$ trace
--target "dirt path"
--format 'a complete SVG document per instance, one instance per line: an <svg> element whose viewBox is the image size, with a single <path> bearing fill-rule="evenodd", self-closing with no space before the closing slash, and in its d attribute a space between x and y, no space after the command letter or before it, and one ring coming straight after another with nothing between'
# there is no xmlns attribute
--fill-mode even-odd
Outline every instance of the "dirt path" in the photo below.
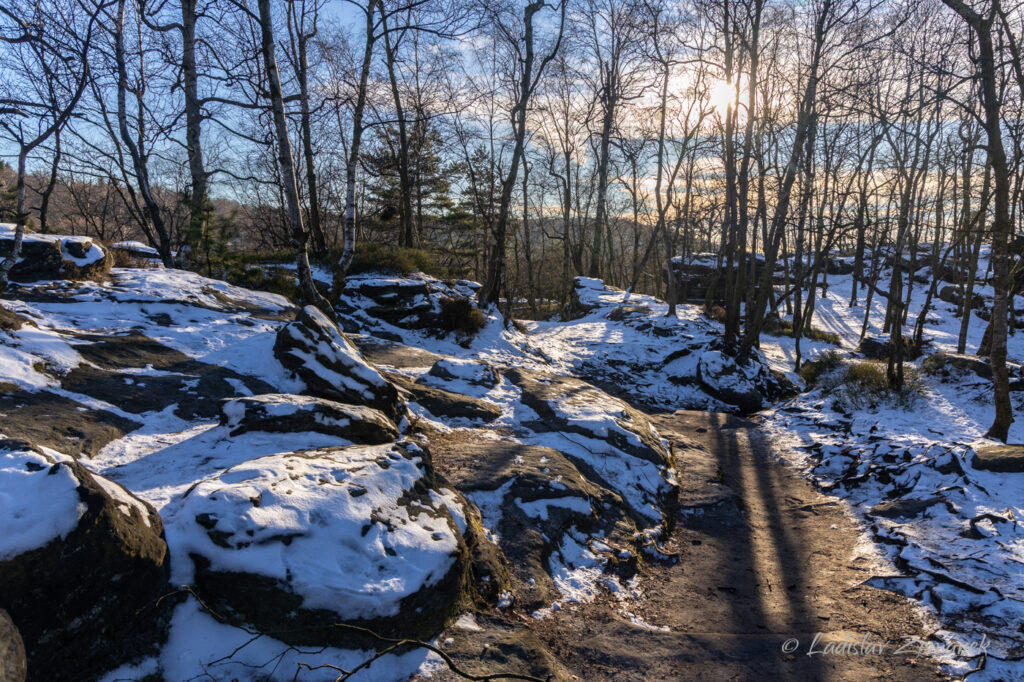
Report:
<svg viewBox="0 0 1024 682"><path fill-rule="evenodd" d="M923 637L930 631L913 602L892 593L860 585L881 569L862 544L855 521L832 499L822 495L787 467L776 464L753 424L724 414L681 412L653 417L654 424L675 448L682 492L678 523L664 549L679 556L677 561L648 564L641 573L642 599L621 602L610 596L588 605L567 608L533 629L555 655L582 680L941 680L934 662L914 651L896 656L893 651L910 635ZM889 642L885 655L838 653L807 655L818 632L817 651L832 643L851 642L846 648L859 652L866 635L869 646ZM799 642L795 652L784 654L782 645L792 638Z"/></svg>

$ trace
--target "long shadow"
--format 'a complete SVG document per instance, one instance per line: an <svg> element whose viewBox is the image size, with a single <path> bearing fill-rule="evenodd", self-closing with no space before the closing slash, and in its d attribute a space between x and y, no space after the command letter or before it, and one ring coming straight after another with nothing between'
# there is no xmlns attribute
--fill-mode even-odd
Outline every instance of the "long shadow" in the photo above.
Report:
<svg viewBox="0 0 1024 682"><path fill-rule="evenodd" d="M792 529L788 527L776 494L779 471L761 451L755 425L731 415L716 413L709 415L708 422L714 433L715 454L726 483L735 491L742 507L744 520L739 523L714 523L701 529L708 533L723 532L725 542L721 545L734 550L720 556L721 571L735 591L728 599L732 614L733 631L739 634L763 634L769 636L749 654L762 658L757 672L772 674L775 679L819 680L827 677L823 657L804 655L811 636L820 626L807 588L809 583L804 570L810 557ZM782 642L795 637L801 644L795 656L787 656L781 649ZM757 532L753 524L764 524L765 531ZM741 433L748 439L746 445L740 442ZM785 596L781 599L774 596L781 591ZM749 448L749 455L744 456L744 448ZM782 580L776 585L772 578ZM770 544L764 547L766 536ZM773 565L777 572L773 577Z"/></svg>

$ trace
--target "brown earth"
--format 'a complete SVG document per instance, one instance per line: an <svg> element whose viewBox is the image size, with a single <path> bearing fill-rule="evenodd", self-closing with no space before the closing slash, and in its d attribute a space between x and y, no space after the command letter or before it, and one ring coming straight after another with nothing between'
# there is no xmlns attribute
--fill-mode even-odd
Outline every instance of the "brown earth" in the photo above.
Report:
<svg viewBox="0 0 1024 682"><path fill-rule="evenodd" d="M584 680L944 680L934 661L913 651L895 653L908 637L926 638L934 630L922 609L901 595L861 585L867 578L887 572L861 541L861 529L839 501L821 494L789 467L777 463L753 423L729 415L683 411L650 417L658 430L674 447L680 484L679 514L663 548L675 559L646 563L637 582L642 598L623 601L609 594L590 604L566 606L545 620L519 619L555 658L546 673ZM480 665L487 650L481 633L450 630L452 654L475 672L540 672L516 665L513 655L503 665ZM822 633L813 650L847 642L844 652L809 655L816 633ZM885 645L885 654L860 654L866 641L868 650ZM783 644L795 639L796 650L784 653Z"/></svg>

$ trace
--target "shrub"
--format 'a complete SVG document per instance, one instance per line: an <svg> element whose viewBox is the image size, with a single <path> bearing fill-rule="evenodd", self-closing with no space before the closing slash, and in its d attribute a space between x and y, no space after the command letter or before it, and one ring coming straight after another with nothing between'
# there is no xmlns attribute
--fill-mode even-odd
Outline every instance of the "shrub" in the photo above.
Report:
<svg viewBox="0 0 1024 682"><path fill-rule="evenodd" d="M889 385L887 374L887 363L880 361L864 360L849 363L844 372L834 372L821 384L825 389L836 393L838 398L853 407L874 407L883 402L889 402L902 407L911 407L924 392L922 380L917 368L904 364L904 386L898 390L892 389Z"/></svg>
<svg viewBox="0 0 1024 682"><path fill-rule="evenodd" d="M825 351L814 360L804 363L801 367L799 373L802 379L806 382L808 386L814 386L822 376L831 372L839 368L843 363L841 355L836 351Z"/></svg>
<svg viewBox="0 0 1024 682"><path fill-rule="evenodd" d="M713 305L706 313L708 317L715 320L719 322L724 322L727 316L726 312L724 308L718 305Z"/></svg>
<svg viewBox="0 0 1024 682"><path fill-rule="evenodd" d="M376 271L386 271L402 275L407 275L417 271L421 271L428 274L439 275L443 274L440 269L434 263L431 255L428 251L421 249L393 246L377 243L358 244L348 274L357 274Z"/></svg>
<svg viewBox="0 0 1024 682"><path fill-rule="evenodd" d="M838 333L828 332L812 326L811 329L804 332L804 337L811 340L823 342L836 346L841 346L841 340Z"/></svg>
<svg viewBox="0 0 1024 682"><path fill-rule="evenodd" d="M446 331L459 331L472 336L479 332L486 324L486 318L482 310L473 305L470 299L463 297L452 298L446 297L440 299L441 317L441 328Z"/></svg>
<svg viewBox="0 0 1024 682"><path fill-rule="evenodd" d="M256 265L232 265L224 274L224 279L230 283L250 289L279 294L294 302L298 301L298 288L295 273L289 269L263 267Z"/></svg>

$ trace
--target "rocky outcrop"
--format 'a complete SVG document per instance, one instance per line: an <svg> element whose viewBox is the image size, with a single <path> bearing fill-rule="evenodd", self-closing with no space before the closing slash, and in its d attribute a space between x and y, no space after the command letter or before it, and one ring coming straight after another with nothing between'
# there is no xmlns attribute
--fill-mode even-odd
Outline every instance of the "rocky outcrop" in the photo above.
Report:
<svg viewBox="0 0 1024 682"><path fill-rule="evenodd" d="M265 394L254 396L228 399L222 402L220 423L232 429L231 436L253 431L285 433L313 432L336 436L356 443L372 445L387 443L397 439L399 432L393 422L379 410L363 406L354 406L314 397L283 394Z"/></svg>
<svg viewBox="0 0 1024 682"><path fill-rule="evenodd" d="M1024 445L1018 444L1003 445L986 447L976 449L971 463L975 469L1009 473L1024 473Z"/></svg>
<svg viewBox="0 0 1024 682"><path fill-rule="evenodd" d="M113 256L100 245L85 237L30 234L26 233L23 238L20 258L9 273L12 282L30 282L53 279L82 280L100 279L108 274L113 263ZM0 226L0 259L9 256L13 250L15 238L13 226Z"/></svg>
<svg viewBox="0 0 1024 682"><path fill-rule="evenodd" d="M0 609L0 682L24 682L27 675L27 662L25 648L19 632L6 610Z"/></svg>
<svg viewBox="0 0 1024 682"><path fill-rule="evenodd" d="M427 374L445 381L459 381L475 386L481 386L491 388L497 385L500 380L500 375L492 366L486 363L472 360L452 357L441 359L434 363Z"/></svg>
<svg viewBox="0 0 1024 682"><path fill-rule="evenodd" d="M711 395L724 403L738 407L741 412L747 414L760 410L764 405L765 398L757 383L763 372L763 366L752 362L742 365L721 351L705 351L700 357L697 366L697 376L702 388Z"/></svg>
<svg viewBox="0 0 1024 682"><path fill-rule="evenodd" d="M868 359L877 360L888 360L891 350L891 341L889 337L865 337L858 346L858 351ZM903 356L905 360L914 360L920 357L923 352L922 348L914 344L911 338L903 337L904 352ZM928 341L926 339L922 346L927 345Z"/></svg>
<svg viewBox="0 0 1024 682"><path fill-rule="evenodd" d="M279 331L274 348L275 355L284 366L294 372L305 384L310 395L350 404L365 405L379 410L395 421L405 412L395 387L382 377L378 370L367 363L355 347L326 315L313 306L306 306L294 322L287 324Z"/></svg>
<svg viewBox="0 0 1024 682"><path fill-rule="evenodd" d="M922 363L922 367L930 373L948 376L953 373L972 373L981 378L992 379L992 369L986 358L972 355L939 352L928 357Z"/></svg>
<svg viewBox="0 0 1024 682"><path fill-rule="evenodd" d="M600 301L603 294L621 291L605 285L600 279L584 277L576 277L573 282L573 287L570 293L570 300L561 313L563 321L571 321L581 319L606 303Z"/></svg>
<svg viewBox="0 0 1024 682"><path fill-rule="evenodd" d="M506 558L513 596L517 607L527 612L548 606L562 596L551 575L552 556L559 557L560 548L566 543L582 545L581 555L624 579L631 577L637 568L638 552L643 542L631 509L622 496L606 487L588 466L580 466L572 457L555 449L487 438L464 440L438 438L435 451L440 470L451 483L481 510L484 525L494 533L492 537ZM559 560L572 561L566 553Z"/></svg>
<svg viewBox="0 0 1024 682"><path fill-rule="evenodd" d="M366 273L348 277L338 307L342 323L353 330L369 330L378 335L384 334L391 336L394 332L382 330L380 322L398 329L428 331L440 336L459 329L469 316L475 317L477 325L486 323L486 318L476 305L476 293L481 285L466 280L442 281L422 273L414 273L404 276L379 273ZM466 313L461 319L451 320L451 311L445 315L445 301L449 303L458 301L462 304L458 309Z"/></svg>
<svg viewBox="0 0 1024 682"><path fill-rule="evenodd" d="M477 419L487 422L493 421L501 416L502 412L501 408L492 402L474 397L423 384L406 376L394 373L388 373L388 378L403 391L408 394L406 399L418 404L437 417Z"/></svg>
<svg viewBox="0 0 1024 682"><path fill-rule="evenodd" d="M24 439L36 445L48 447L72 456L92 457L109 443L140 427L141 423L121 416L110 411L85 406L75 400L48 390L36 391L6 390L0 378L0 414L4 415L0 424L0 433Z"/></svg>
<svg viewBox="0 0 1024 682"><path fill-rule="evenodd" d="M950 285L942 287L938 293L938 298L943 301L960 307L963 303L963 295L959 287ZM975 310L984 310L987 308L984 297L980 294L974 293L971 299L971 308Z"/></svg>
<svg viewBox="0 0 1024 682"><path fill-rule="evenodd" d="M566 451L575 464L591 478L619 494L632 505L639 518L663 520L673 492L672 458L661 439L644 414L618 399L580 380L522 369L506 371L506 377L522 390L521 401L537 413L539 419L523 421L523 425L539 433L551 432L574 435L573 441L583 444L580 451Z"/></svg>
<svg viewBox="0 0 1024 682"><path fill-rule="evenodd" d="M263 457L231 468L198 484L187 496L177 518L182 519L185 549L195 564L196 591L215 609L237 623L246 623L295 645L374 646L381 644L337 623L367 627L384 636L432 638L456 609L467 566L467 551L460 527L465 518L454 497L431 487L423 450L411 443L386 446L347 446Z"/></svg>
<svg viewBox="0 0 1024 682"><path fill-rule="evenodd" d="M153 653L161 640L161 619L157 617L156 600L168 591L169 563L161 519L154 509L114 482L90 472L73 460L57 461L23 443L6 442L0 455L0 523L5 531L0 536L0 606L8 611L23 636L28 655L29 671L33 680L88 679L120 664Z"/></svg>

